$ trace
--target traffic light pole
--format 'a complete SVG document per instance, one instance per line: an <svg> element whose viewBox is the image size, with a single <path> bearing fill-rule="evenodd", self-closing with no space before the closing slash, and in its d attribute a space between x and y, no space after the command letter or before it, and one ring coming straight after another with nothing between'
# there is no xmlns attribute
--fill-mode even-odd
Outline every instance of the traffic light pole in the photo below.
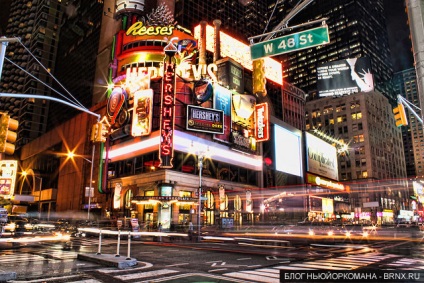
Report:
<svg viewBox="0 0 424 283"><path fill-rule="evenodd" d="M406 107L407 107L410 112L416 117L419 122L423 125L423 120L415 111L410 105L411 103L403 97L400 95L397 96L398 103L402 104ZM417 107L417 109L421 111L421 109ZM415 104L414 107L416 107Z"/></svg>
<svg viewBox="0 0 424 283"><path fill-rule="evenodd" d="M61 103L76 109L94 116L98 118L97 119L99 122L100 120L101 115L93 112L89 110L78 106L63 100L56 98L47 96L39 95L20 94L8 93L0 93L0 97L4 97L23 98L30 98L39 99L50 100Z"/></svg>

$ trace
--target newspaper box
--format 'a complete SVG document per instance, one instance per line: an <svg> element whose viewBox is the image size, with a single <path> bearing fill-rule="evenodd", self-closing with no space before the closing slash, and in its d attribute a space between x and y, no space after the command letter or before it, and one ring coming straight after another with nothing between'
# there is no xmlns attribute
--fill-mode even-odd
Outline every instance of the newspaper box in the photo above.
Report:
<svg viewBox="0 0 424 283"><path fill-rule="evenodd" d="M136 218L132 218L131 221L132 231L135 232L139 232L139 226L138 219ZM134 236L132 237L134 238L140 238L140 235L136 235Z"/></svg>

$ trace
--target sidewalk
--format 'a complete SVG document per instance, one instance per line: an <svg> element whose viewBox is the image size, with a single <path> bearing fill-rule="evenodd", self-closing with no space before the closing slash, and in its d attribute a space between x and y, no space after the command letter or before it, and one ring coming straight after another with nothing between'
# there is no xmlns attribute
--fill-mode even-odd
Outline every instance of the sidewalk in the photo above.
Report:
<svg viewBox="0 0 424 283"><path fill-rule="evenodd" d="M79 254L77 255L77 259L88 261L100 264L105 266L116 267L120 269L123 269L129 267L136 266L137 264L137 259L133 258L128 258L124 256L120 255L106 254L100 254L94 253L96 254Z"/></svg>

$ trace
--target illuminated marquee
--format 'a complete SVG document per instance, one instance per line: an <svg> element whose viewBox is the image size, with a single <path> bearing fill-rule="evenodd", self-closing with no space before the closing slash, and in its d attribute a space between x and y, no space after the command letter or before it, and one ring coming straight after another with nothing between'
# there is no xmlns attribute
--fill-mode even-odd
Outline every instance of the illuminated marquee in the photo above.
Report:
<svg viewBox="0 0 424 283"><path fill-rule="evenodd" d="M255 107L255 114L256 118L255 129L255 137L257 142L260 142L269 140L269 123L268 108L268 104L266 103L262 103L260 104L256 104Z"/></svg>
<svg viewBox="0 0 424 283"><path fill-rule="evenodd" d="M159 153L160 163L159 167L164 168L172 168L173 166L172 162L174 149L174 116L175 82L175 69L176 67L172 60L164 60L164 73L162 85L161 117L160 118L160 142Z"/></svg>
<svg viewBox="0 0 424 283"><path fill-rule="evenodd" d="M307 173L307 182L311 184L326 188L335 190L344 191L348 192L348 188L344 188L346 187L341 183L335 182L331 180L321 177L317 176L313 174Z"/></svg>

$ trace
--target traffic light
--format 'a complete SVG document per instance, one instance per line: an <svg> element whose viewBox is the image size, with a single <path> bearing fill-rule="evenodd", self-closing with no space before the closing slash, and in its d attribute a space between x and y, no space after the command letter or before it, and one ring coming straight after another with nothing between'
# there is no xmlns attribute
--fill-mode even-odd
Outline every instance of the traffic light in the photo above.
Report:
<svg viewBox="0 0 424 283"><path fill-rule="evenodd" d="M105 124L101 122L98 122L92 126L91 136L90 140L94 142L106 142L107 138L109 132L108 125Z"/></svg>
<svg viewBox="0 0 424 283"><path fill-rule="evenodd" d="M17 134L15 131L18 129L19 123L17 120L10 118L10 116L5 113L0 113L1 117L0 118L0 151L1 153L5 153L9 155L13 154L15 150L15 145L13 144L16 140L17 138Z"/></svg>
<svg viewBox="0 0 424 283"><path fill-rule="evenodd" d="M97 123L93 125L92 128L91 132L91 136L90 140L93 142L97 141L98 131L99 123Z"/></svg>
<svg viewBox="0 0 424 283"><path fill-rule="evenodd" d="M400 103L399 102L397 107L393 109L393 113L395 114L395 119L396 125L397 127L404 126L408 125L408 123L405 110L403 104Z"/></svg>
<svg viewBox="0 0 424 283"><path fill-rule="evenodd" d="M99 142L106 142L109 130L107 125L103 124L104 123L99 122L99 131L98 138L97 136Z"/></svg>

